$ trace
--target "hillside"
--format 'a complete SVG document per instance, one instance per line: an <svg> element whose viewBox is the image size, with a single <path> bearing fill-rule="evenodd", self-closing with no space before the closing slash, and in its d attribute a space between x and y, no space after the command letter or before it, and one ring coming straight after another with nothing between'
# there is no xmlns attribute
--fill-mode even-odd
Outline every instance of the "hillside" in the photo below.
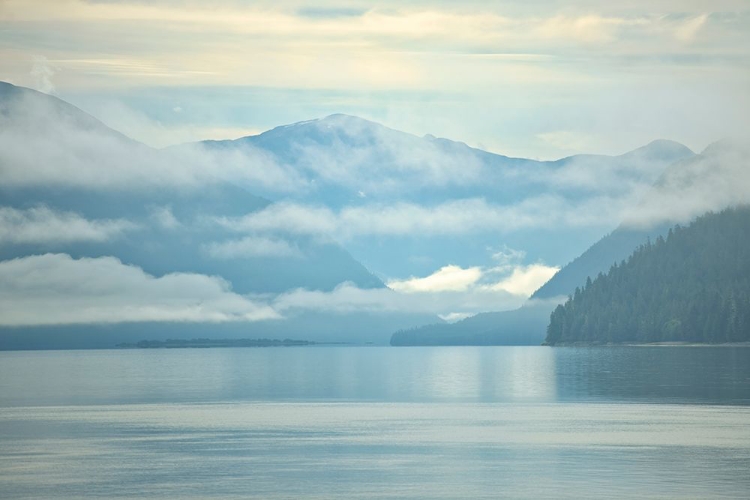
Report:
<svg viewBox="0 0 750 500"><path fill-rule="evenodd" d="M701 216L687 227L676 226L666 237L643 245L626 261L578 289L566 303L557 307L551 316L546 341L550 345L566 343L694 342L716 343L750 341L750 208L743 206Z"/></svg>
<svg viewBox="0 0 750 500"><path fill-rule="evenodd" d="M432 324L397 332L392 335L390 343L395 346L438 345L538 345L543 341L550 310L552 306L544 302L528 303L519 309L508 311L481 313L452 324Z"/></svg>
<svg viewBox="0 0 750 500"><path fill-rule="evenodd" d="M11 319L6 313L0 323L0 348L112 347L119 342L137 341L155 325L162 327L150 338L159 339L161 328L174 336L289 337L328 341L387 342L392 330L435 320L433 315L396 312L339 314L287 310L281 319L273 314L247 321L241 316L226 323L220 305L211 304L207 285L216 286L220 296L255 311L279 294L299 289L327 292L347 281L362 289L385 289L384 283L335 241L306 234L254 235L233 227L242 216L275 206L271 200L257 195L248 187L247 172L256 167L251 159L226 165L217 157L158 150L122 135L80 109L56 97L0 81L0 265L7 271L5 287L11 298L28 294L30 304L60 286L72 300L109 285L118 302L110 306L115 313L135 306L136 311L122 323L110 318L88 319L85 307L72 306L55 316L48 311L43 316L30 311L21 319ZM49 264L36 290L33 279L8 282L15 269L43 262ZM157 304L134 305L149 291L172 279L195 280L195 288L175 287L154 294ZM153 322L148 310L180 310L167 321ZM6 298L3 311L15 309ZM364 324L353 336L351 325ZM45 324L59 317L60 325ZM74 294L69 288L76 279Z"/></svg>
<svg viewBox="0 0 750 500"><path fill-rule="evenodd" d="M531 296L529 302L519 309L507 311L481 313L452 324L445 323L424 325L420 327L394 333L391 339L391 345L537 345L543 341L550 313L557 302L572 294L576 287L584 283L587 277L594 277L598 274L607 270L613 263L618 262L630 255L640 245L667 232L668 227L662 225L646 230L630 229L626 227L620 227L600 240L578 257L565 266Z"/></svg>
<svg viewBox="0 0 750 500"><path fill-rule="evenodd" d="M344 282L362 290L385 289L382 279L428 275L446 261L463 267L492 266L492 249L501 244L522 250L529 262L564 263L602 232L596 225L565 228L555 225L505 231L502 242L493 227L470 228L469 238L458 238L436 218L426 233L416 238L411 230L393 232L394 221L378 218L396 212L470 215L479 207L502 211L524 200L556 206L602 195L586 182L592 176L641 183L657 178L673 160L692 157L692 151L671 141L657 141L620 156L580 155L549 162L507 157L473 148L462 142L398 131L361 118L339 114L283 126L239 140L208 142L158 150L134 141L60 98L0 82L0 219L4 236L0 249L0 262L10 267L45 262L94 273L79 284L83 295L98 281L118 285L113 279L97 277L102 267L115 269L119 278L141 271L144 289L175 274L213 283L233 302L261 307L294 290L332 292ZM337 305L302 302L266 319L248 322L233 320L210 329L225 336L268 335L326 341L347 340L385 342L396 329L437 321L436 315L403 311L339 310ZM549 312L531 307L522 311L481 315L464 323L483 336L476 342L536 342ZM186 307L168 318L226 318L225 313L205 305L205 286L173 292ZM30 324L12 331L13 338L22 342L34 335L50 339L63 329L27 319ZM103 333L90 325L99 343L146 328L138 319L133 324L112 326ZM511 340L504 322L518 332L533 323L534 335L525 340ZM179 330L200 337L206 324L192 319ZM61 311L66 325L89 325L91 320ZM141 290L121 299L122 311L143 295ZM39 300L39 292L28 290L29 297ZM437 328L449 331L451 326L438 323ZM513 218L496 217L501 225ZM165 299L164 307L171 310L173 302ZM83 275L79 270L63 279ZM4 325L16 325L7 317Z"/></svg>
<svg viewBox="0 0 750 500"><path fill-rule="evenodd" d="M0 246L0 260L48 252L64 252L74 257L97 257L111 255L156 275L172 272L194 272L222 276L240 293L280 292L300 287L316 290L331 290L340 283L350 281L364 288L383 287L383 283L336 243L300 235L274 240L256 238L243 241L242 235L215 222L227 217L236 217L267 208L272 202L256 195L234 182L220 178L208 166L187 164L169 153L156 150L116 132L78 108L53 96L5 83L0 83L0 199L0 206L12 210L13 217L44 213L50 219L76 214L93 225L118 221L128 229L111 238L32 238ZM276 251L262 250L263 243ZM26 145L22 149L13 146L20 143Z"/></svg>
<svg viewBox="0 0 750 500"><path fill-rule="evenodd" d="M582 254L566 265L532 295L530 299L550 299L569 296L576 287L584 283L587 277L595 277L599 273L608 270L611 265L624 259L632 253L640 245L647 242L649 238L654 239L661 235L665 234L668 229L667 225L660 225L646 230L632 229L625 226L621 226L594 244Z"/></svg>
<svg viewBox="0 0 750 500"><path fill-rule="evenodd" d="M350 220L345 230L357 232L356 238L347 238L346 247L355 258L384 277L425 276L446 263L467 267L489 262L488 247L505 246L525 251L529 262L539 261L549 264L563 264L570 261L617 224L619 220L579 224L569 227L543 221L549 214L553 216L567 207L599 203L603 195L617 199L636 186L651 186L670 164L695 155L687 147L671 141L659 140L617 156L583 154L548 162L510 157L475 148L459 141L407 133L356 116L336 115L280 126L260 134L233 140L204 142L174 148L242 156L260 156L284 173L288 189L279 183L253 187L253 192L270 199L283 199L302 210L315 213L324 206L335 214L367 214L372 220L363 224L357 219ZM436 219L418 238L411 236L411 231L398 232L396 223L375 224L377 215L387 213L396 205L404 215L400 220L425 219L429 213L464 215L479 212L485 214L485 220L466 228L466 237L457 238ZM514 211L518 205L538 208L538 220L526 220ZM639 242L625 249L620 258L626 256Z"/></svg>
<svg viewBox="0 0 750 500"><path fill-rule="evenodd" d="M641 200L626 213L622 224L565 266L531 296L531 300L549 304L573 294L576 287L582 287L587 280L607 271L612 265L625 259L640 246L667 234L671 224L688 222L694 217L709 210L718 211L728 206L747 203L750 188L746 172L747 147L743 143L721 141L706 148L701 154L680 159L668 167ZM489 331L494 321L494 340L488 341L488 335L484 334L482 342L502 344L522 328L529 336L529 344L543 334L553 305L546 312L541 308L531 309L540 315L532 316L529 312L510 311L479 315L476 324L484 332ZM427 325L409 332L409 343L434 343L448 337L452 343L477 343L475 336L478 330L466 330L466 324L460 322L453 325ZM637 156L659 155L657 149L642 148L631 153ZM675 147L663 142L659 147L668 152ZM524 317L529 323L520 325L518 317Z"/></svg>

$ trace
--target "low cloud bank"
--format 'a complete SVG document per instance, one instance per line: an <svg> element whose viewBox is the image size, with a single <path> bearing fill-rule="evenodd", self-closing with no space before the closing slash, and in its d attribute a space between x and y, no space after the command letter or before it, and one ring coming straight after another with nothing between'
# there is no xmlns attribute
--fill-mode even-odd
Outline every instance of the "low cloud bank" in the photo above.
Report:
<svg viewBox="0 0 750 500"><path fill-rule="evenodd" d="M141 322L185 322L212 323L236 321L248 322L283 319L287 315L308 311L337 314L357 312L378 313L417 313L456 318L487 311L519 308L528 296L531 282L543 275L539 270L544 268L553 273L557 269L539 265L516 267L509 275L497 280L492 269L445 267L426 277L390 282L396 288L361 289L350 283L343 283L330 292L299 289L272 296L267 295L245 296L233 292L229 283L220 277L189 273L173 273L158 277L146 273L138 267L124 264L114 257L83 258L75 259L66 254L43 254L0 262L0 326L15 326Z"/></svg>
<svg viewBox="0 0 750 500"><path fill-rule="evenodd" d="M327 236L343 240L372 235L381 236L435 236L458 235L492 231L508 232L529 228L582 227L600 225L606 226L618 218L632 200L597 198L577 202L553 195L545 195L527 199L516 204L504 205L490 203L481 198L452 200L430 206L411 203L373 204L345 207L337 211L323 206L288 202L275 203L261 210L238 217L219 217L214 219L217 224L229 230L242 233L282 233Z"/></svg>
<svg viewBox="0 0 750 500"><path fill-rule="evenodd" d="M228 240L221 242L214 242L206 244L203 248L205 252L213 258L222 259L237 259L257 257L289 257L302 258L304 253L295 245L282 239L269 238L265 237L252 237L250 236L239 239Z"/></svg>
<svg viewBox="0 0 750 500"><path fill-rule="evenodd" d="M112 257L74 259L65 254L46 254L26 257L0 262L0 326L15 326L139 322L203 322L252 321L279 319L280 315L270 307L234 293L228 282L218 277L187 273L176 273L155 277L134 266L129 266Z"/></svg>
<svg viewBox="0 0 750 500"><path fill-rule="evenodd" d="M73 212L59 211L41 205L27 209L17 209L10 207L0 207L0 244L56 244L76 242L102 242L121 236L124 232L137 229L138 225L123 219L111 219L89 220Z"/></svg>
<svg viewBox="0 0 750 500"><path fill-rule="evenodd" d="M709 211L718 211L729 206L750 203L750 146L747 140L726 140L709 146L701 155L690 160L673 165L664 174L655 187L644 196L643 200L626 213L623 224L629 227L646 228L662 223L687 223L692 219Z"/></svg>
<svg viewBox="0 0 750 500"><path fill-rule="evenodd" d="M454 265L444 266L429 276L387 281L388 289L362 290L348 283L344 283L331 292L296 290L277 296L272 305L281 312L300 310L314 310L336 312L366 311L371 312L415 312L433 314L449 321L453 321L482 312L514 309L523 305L531 294L560 269L541 264L523 265L518 263L507 267L483 268L477 267L463 268Z"/></svg>

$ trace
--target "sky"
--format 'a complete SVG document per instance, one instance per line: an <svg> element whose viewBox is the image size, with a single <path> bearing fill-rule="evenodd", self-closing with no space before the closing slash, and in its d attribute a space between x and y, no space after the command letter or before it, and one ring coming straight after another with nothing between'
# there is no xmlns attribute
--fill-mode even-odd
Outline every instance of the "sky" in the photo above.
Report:
<svg viewBox="0 0 750 500"><path fill-rule="evenodd" d="M714 141L747 130L750 99L750 4L744 0L669 0L614 2L535 0L521 2L339 1L223 1L164 0L160 1L0 0L0 79L52 93L75 104L129 136L158 147L209 138L232 138L258 133L275 126L341 112L360 116L418 135L429 133L508 155L550 160L580 152L619 154L660 138L673 139L698 152Z"/></svg>

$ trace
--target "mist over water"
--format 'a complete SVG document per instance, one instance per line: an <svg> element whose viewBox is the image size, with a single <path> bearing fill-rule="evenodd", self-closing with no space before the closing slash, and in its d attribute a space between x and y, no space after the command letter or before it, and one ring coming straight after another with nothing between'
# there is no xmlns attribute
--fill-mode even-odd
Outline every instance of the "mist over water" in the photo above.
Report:
<svg viewBox="0 0 750 500"><path fill-rule="evenodd" d="M325 346L307 348L0 352L0 491L3 497L110 498L290 498L497 498L498 494L512 498L743 497L750 487L746 472L750 462L750 348L635 347L609 348L488 347L401 348Z"/></svg>

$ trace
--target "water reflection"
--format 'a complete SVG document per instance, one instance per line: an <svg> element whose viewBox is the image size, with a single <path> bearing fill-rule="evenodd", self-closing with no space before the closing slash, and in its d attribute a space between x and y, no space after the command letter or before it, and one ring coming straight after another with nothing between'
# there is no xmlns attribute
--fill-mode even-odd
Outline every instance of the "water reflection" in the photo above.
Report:
<svg viewBox="0 0 750 500"><path fill-rule="evenodd" d="M276 401L507 402L599 401L686 402L750 405L750 348L624 347L578 348L518 347L444 347L410 348L324 346L270 349L239 349L0 352L0 406L173 402Z"/></svg>
<svg viewBox="0 0 750 500"><path fill-rule="evenodd" d="M427 362L428 371L424 375L428 382L429 398L441 400L476 399L479 393L481 381L480 372L480 351L476 348L434 348L429 351Z"/></svg>
<svg viewBox="0 0 750 500"><path fill-rule="evenodd" d="M552 348L532 348L527 347L515 349L511 352L508 361L509 372L503 373L503 381L508 379L509 383L500 385L510 393L505 398L503 394L495 394L498 398L518 400L545 401L554 401L556 397L555 373L556 361Z"/></svg>

